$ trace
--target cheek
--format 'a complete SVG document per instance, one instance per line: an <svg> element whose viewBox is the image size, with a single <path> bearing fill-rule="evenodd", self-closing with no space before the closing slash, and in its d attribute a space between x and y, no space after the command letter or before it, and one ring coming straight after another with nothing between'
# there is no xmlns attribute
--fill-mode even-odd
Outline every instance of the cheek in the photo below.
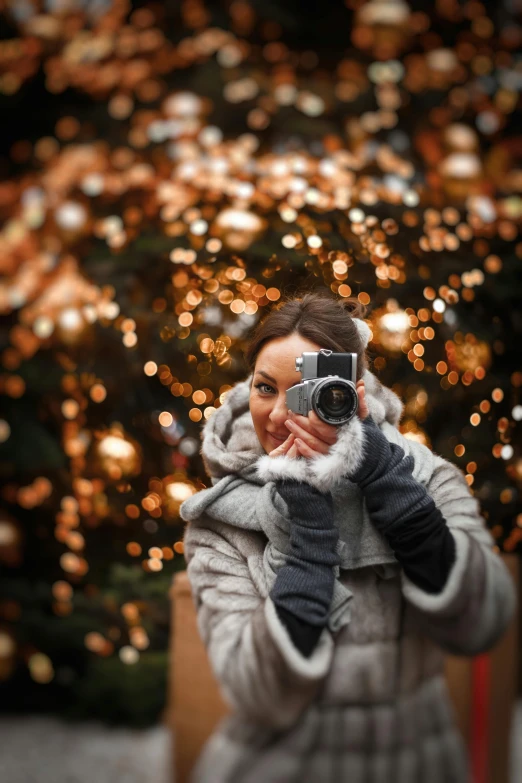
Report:
<svg viewBox="0 0 522 783"><path fill-rule="evenodd" d="M266 401L252 398L250 401L250 410L255 428L258 430L265 428L265 424L271 409L270 405Z"/></svg>

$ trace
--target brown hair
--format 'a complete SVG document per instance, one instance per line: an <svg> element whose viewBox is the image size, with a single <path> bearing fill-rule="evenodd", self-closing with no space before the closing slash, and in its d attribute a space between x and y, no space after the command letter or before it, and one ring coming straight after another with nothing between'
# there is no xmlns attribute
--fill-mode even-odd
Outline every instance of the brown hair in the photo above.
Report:
<svg viewBox="0 0 522 783"><path fill-rule="evenodd" d="M355 298L336 298L328 292L310 291L302 295L283 300L277 303L263 320L257 324L244 352L244 358L251 374L254 370L257 357L263 346L271 340L288 336L294 333L334 352L349 352L357 354L357 381L361 378L364 370L368 368L368 358L357 328L352 318L364 318L366 307Z"/></svg>

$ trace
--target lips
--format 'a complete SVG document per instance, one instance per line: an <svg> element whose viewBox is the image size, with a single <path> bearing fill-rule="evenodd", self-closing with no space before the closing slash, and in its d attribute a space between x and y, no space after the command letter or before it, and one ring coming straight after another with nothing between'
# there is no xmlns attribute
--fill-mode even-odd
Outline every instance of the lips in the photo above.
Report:
<svg viewBox="0 0 522 783"><path fill-rule="evenodd" d="M288 436L287 434L286 434L282 436L277 436L274 434L268 431L266 432L276 441L280 443L284 442Z"/></svg>

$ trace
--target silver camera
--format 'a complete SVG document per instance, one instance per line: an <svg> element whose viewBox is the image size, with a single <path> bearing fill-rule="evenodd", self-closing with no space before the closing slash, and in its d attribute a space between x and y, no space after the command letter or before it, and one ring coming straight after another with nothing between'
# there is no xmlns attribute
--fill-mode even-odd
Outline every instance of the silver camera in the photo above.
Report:
<svg viewBox="0 0 522 783"><path fill-rule="evenodd" d="M302 382L289 388L286 393L287 407L296 413L307 416L310 410L314 410L318 417L329 424L341 425L349 421L358 411L358 398L356 387L357 353L335 353L327 349L321 349L320 351L304 352L295 361L295 370L301 372Z"/></svg>

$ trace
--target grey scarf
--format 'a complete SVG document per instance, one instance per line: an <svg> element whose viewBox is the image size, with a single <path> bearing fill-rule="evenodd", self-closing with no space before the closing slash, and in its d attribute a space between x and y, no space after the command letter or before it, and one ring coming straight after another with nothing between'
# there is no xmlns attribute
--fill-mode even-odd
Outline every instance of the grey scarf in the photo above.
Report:
<svg viewBox="0 0 522 783"><path fill-rule="evenodd" d="M224 402L206 422L202 430L201 454L212 485L184 501L180 508L180 515L187 523L207 514L217 520L243 529L263 532L267 539L264 555L265 573L269 590L275 581L278 569L285 563L289 545L289 529L291 522L286 504L276 490L275 479L294 475L302 468L306 471L302 475L312 476L311 460L282 457L276 460L266 455L255 432L249 408L251 375L243 381L239 382L227 393ZM336 570L336 576L340 577L340 569L352 569L369 566L376 568L382 578L389 578L397 573L397 561L388 543L371 522L362 493L356 485L342 476L343 466L354 461L354 450L359 451L358 433L361 421L355 416L353 420L340 428L336 453L331 447L328 462L322 461L336 478L328 484L324 472L320 476L323 491L330 490L334 501L334 520L339 529L338 553L342 563ZM372 417L390 441L404 446L404 437L397 431L404 404L367 369L363 375L367 403ZM337 577L327 624L334 633L350 621L351 592ZM425 485L430 479L432 470L431 451L421 444L409 440L409 451L415 459L414 477Z"/></svg>

